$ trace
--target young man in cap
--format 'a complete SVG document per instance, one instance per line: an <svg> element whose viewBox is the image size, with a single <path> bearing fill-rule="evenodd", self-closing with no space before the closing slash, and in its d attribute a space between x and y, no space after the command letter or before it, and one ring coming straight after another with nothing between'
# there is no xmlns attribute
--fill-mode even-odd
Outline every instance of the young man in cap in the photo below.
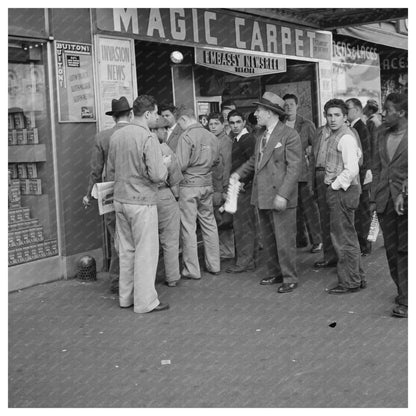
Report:
<svg viewBox="0 0 416 416"><path fill-rule="evenodd" d="M95 138L95 143L91 158L91 172L89 178L89 182L86 195L83 198L83 204L86 210L90 206L91 194L93 186L97 183L107 180L107 162L110 139L114 132L123 127L127 126L130 122L131 108L126 97L120 97L120 99L112 99L111 111L107 111L105 114L113 117L115 124L112 128L104 130L98 133ZM119 287L119 257L114 245L114 239L116 223L115 218L115 213L113 212L104 215L105 224L110 237L111 256L109 268L110 284L110 291L113 293L118 293Z"/></svg>
<svg viewBox="0 0 416 416"><path fill-rule="evenodd" d="M158 196L157 184L166 180L168 173L165 164L169 165L170 157L163 158L157 137L148 129L154 126L158 117L157 110L157 104L153 96L143 95L136 98L133 104L134 119L130 125L114 133L110 141L108 161L108 175L110 180L114 180L114 204L116 215L116 226L119 243L120 269L119 294L120 307L125 308L133 306L136 313L144 313L168 309L169 305L160 302L155 287L155 282L159 251L157 206Z"/></svg>
<svg viewBox="0 0 416 416"><path fill-rule="evenodd" d="M383 234L385 248L391 276L397 288L398 295L395 300L396 305L392 312L393 316L407 318L408 314L408 216L407 195L408 173L408 98L405 94L393 93L387 96L384 105L384 123L380 129L378 142L373 165L373 180L371 192L371 208L372 213L376 208Z"/></svg>
<svg viewBox="0 0 416 416"><path fill-rule="evenodd" d="M359 167L359 161L362 155L358 140L353 131L346 125L348 108L344 101L339 99L331 99L324 106L325 115L331 132L328 141L326 156L324 182L327 186L326 197L330 215L330 233L332 242L338 258L337 267L338 285L328 290L328 294L343 294L355 292L362 288L366 287L365 275L361 267L361 254L357 235L354 225L354 215L359 203L360 192Z"/></svg>
<svg viewBox="0 0 416 416"><path fill-rule="evenodd" d="M168 121L169 125L168 124L167 137L166 142L171 149L175 152L176 150L179 138L183 131L180 126L177 122L178 108L171 104L162 104L160 107L160 114L164 119Z"/></svg>
<svg viewBox="0 0 416 416"><path fill-rule="evenodd" d="M288 116L285 124L294 129L298 132L301 139L303 152L302 163L302 170L298 184L297 230L297 247L308 246L308 237L305 231L305 223L312 244L311 253L316 253L322 250L322 242L320 232L320 220L318 207L312 191L312 177L310 168L311 148L316 133L316 129L313 123L298 114L298 99L296 95L292 94L287 94L282 98L285 102L285 111Z"/></svg>
<svg viewBox="0 0 416 416"><path fill-rule="evenodd" d="M220 273L220 261L218 231L213 209L213 192L212 167L219 162L219 146L218 139L198 122L192 109L182 107L179 114L178 122L184 131L179 140L176 155L184 177L179 186L179 203L181 215L181 235L183 264L182 277L199 280L201 276L197 248L196 225L197 219L201 228L203 239L206 269L210 273L216 275Z"/></svg>
<svg viewBox="0 0 416 416"><path fill-rule="evenodd" d="M169 123L165 118L159 117L151 131L157 135L161 148L162 154L171 157L171 163L168 167L168 176L165 181L158 184L158 201L157 205L158 219L159 239L163 252L163 256L165 272L165 282L168 287L176 287L177 283L180 279L179 256L180 211L179 206L177 201L179 197L179 183L183 178L182 174L173 151L166 143Z"/></svg>
<svg viewBox="0 0 416 416"><path fill-rule="evenodd" d="M261 257L259 261L260 269L264 270L265 277L259 284L276 284L283 278L283 283L278 289L278 293L285 293L292 292L298 286L298 280L296 268L296 213L298 182L302 167L302 148L299 134L279 120L279 116L284 116L284 100L272 92L265 92L260 101L255 103L257 107L255 114L259 125L264 126L264 132L259 137L256 144L255 154L231 175L236 179L243 179L254 172L253 186L251 199L251 203L258 208L260 228L263 246Z"/></svg>
<svg viewBox="0 0 416 416"><path fill-rule="evenodd" d="M256 242L256 223L254 206L250 202L254 172L241 179L242 186L238 195L237 210L233 216L233 224L235 239L235 245L236 257L235 264L228 267L225 272L232 273L239 273L247 271L251 271L255 269ZM247 130L245 116L237 110L232 110L228 115L228 121L231 128L231 134L233 139L232 146L232 164L231 171L233 172L246 162L253 156L255 147L256 139L254 135Z"/></svg>
<svg viewBox="0 0 416 416"><path fill-rule="evenodd" d="M208 117L208 130L216 136L219 144L219 162L212 170L214 192L213 199L214 213L217 220L221 215L218 210L223 204L225 200L224 195L226 195L229 182L231 167L232 139L224 132L224 120L222 114L218 113L211 113ZM234 235L232 227L232 222L225 227L221 227L221 222L216 223L218 227L220 250L220 258L224 259L229 258L233 258L235 254L234 245Z"/></svg>
<svg viewBox="0 0 416 416"><path fill-rule="evenodd" d="M355 216L355 226L357 233L362 257L371 254L372 245L367 239L371 223L371 217L369 196L371 179L371 137L368 129L362 120L363 112L362 105L359 99L352 98L345 101L348 109L347 115L347 119L350 124L357 132L360 140L363 157L363 161L360 167L360 179L361 191L359 204Z"/></svg>

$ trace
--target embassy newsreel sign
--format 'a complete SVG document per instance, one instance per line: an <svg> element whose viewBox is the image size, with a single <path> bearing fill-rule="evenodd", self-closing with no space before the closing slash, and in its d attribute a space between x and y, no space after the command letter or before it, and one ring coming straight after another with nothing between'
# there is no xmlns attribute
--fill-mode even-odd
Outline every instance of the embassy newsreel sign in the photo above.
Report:
<svg viewBox="0 0 416 416"><path fill-rule="evenodd" d="M312 30L285 24L264 18L244 17L216 9L186 9L182 8L160 9L146 9L125 8L121 9L95 9L95 19L98 30L117 32L124 35L128 34L135 38L156 41L199 46L239 49L243 51L264 52L302 59L325 60L331 60L332 36L330 32Z"/></svg>
<svg viewBox="0 0 416 416"><path fill-rule="evenodd" d="M220 50L195 48L195 62L196 64L230 73L244 77L258 76L268 74L286 72L286 60L283 58L277 58L268 56L238 53L236 53Z"/></svg>

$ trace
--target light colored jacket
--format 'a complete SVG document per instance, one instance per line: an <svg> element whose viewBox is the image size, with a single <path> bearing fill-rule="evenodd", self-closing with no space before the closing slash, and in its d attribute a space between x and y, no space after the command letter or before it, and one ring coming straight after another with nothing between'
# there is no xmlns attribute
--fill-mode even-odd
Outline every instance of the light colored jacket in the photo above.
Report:
<svg viewBox="0 0 416 416"><path fill-rule="evenodd" d="M142 205L156 205L158 200L157 194L158 190L157 184L167 179L168 172L163 162L162 152L157 137L150 131L146 125L142 124L138 120L134 120L131 124L115 132L111 137L108 160L108 180L114 180L114 200L123 203Z"/></svg>

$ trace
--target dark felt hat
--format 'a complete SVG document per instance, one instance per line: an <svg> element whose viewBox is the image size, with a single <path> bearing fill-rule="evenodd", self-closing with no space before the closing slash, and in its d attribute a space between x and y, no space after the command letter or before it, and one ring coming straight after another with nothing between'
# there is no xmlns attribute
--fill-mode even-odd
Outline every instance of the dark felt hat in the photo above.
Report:
<svg viewBox="0 0 416 416"><path fill-rule="evenodd" d="M130 111L133 107L130 107L129 103L125 96L123 96L119 98L121 99L113 99L112 102L111 107L111 111L106 112L105 114L108 115L112 116L126 111Z"/></svg>
<svg viewBox="0 0 416 416"><path fill-rule="evenodd" d="M286 115L286 114L283 108L285 103L283 99L279 96L270 91L266 91L258 102L254 102L253 104L262 106L272 110L277 113L282 115Z"/></svg>

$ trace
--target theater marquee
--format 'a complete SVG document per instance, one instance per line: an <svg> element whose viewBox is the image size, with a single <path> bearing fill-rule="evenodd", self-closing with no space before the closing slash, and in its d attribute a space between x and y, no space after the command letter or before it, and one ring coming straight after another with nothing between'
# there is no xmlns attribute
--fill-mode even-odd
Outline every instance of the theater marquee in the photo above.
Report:
<svg viewBox="0 0 416 416"><path fill-rule="evenodd" d="M125 8L121 9L95 9L95 16L96 26L100 30L127 34L135 38L154 41L169 42L194 46L206 46L237 49L256 52L264 52L303 59L331 60L332 33L323 31L317 31L291 25L281 24L273 20L238 15L218 9L186 9L182 8L158 9L144 9Z"/></svg>

